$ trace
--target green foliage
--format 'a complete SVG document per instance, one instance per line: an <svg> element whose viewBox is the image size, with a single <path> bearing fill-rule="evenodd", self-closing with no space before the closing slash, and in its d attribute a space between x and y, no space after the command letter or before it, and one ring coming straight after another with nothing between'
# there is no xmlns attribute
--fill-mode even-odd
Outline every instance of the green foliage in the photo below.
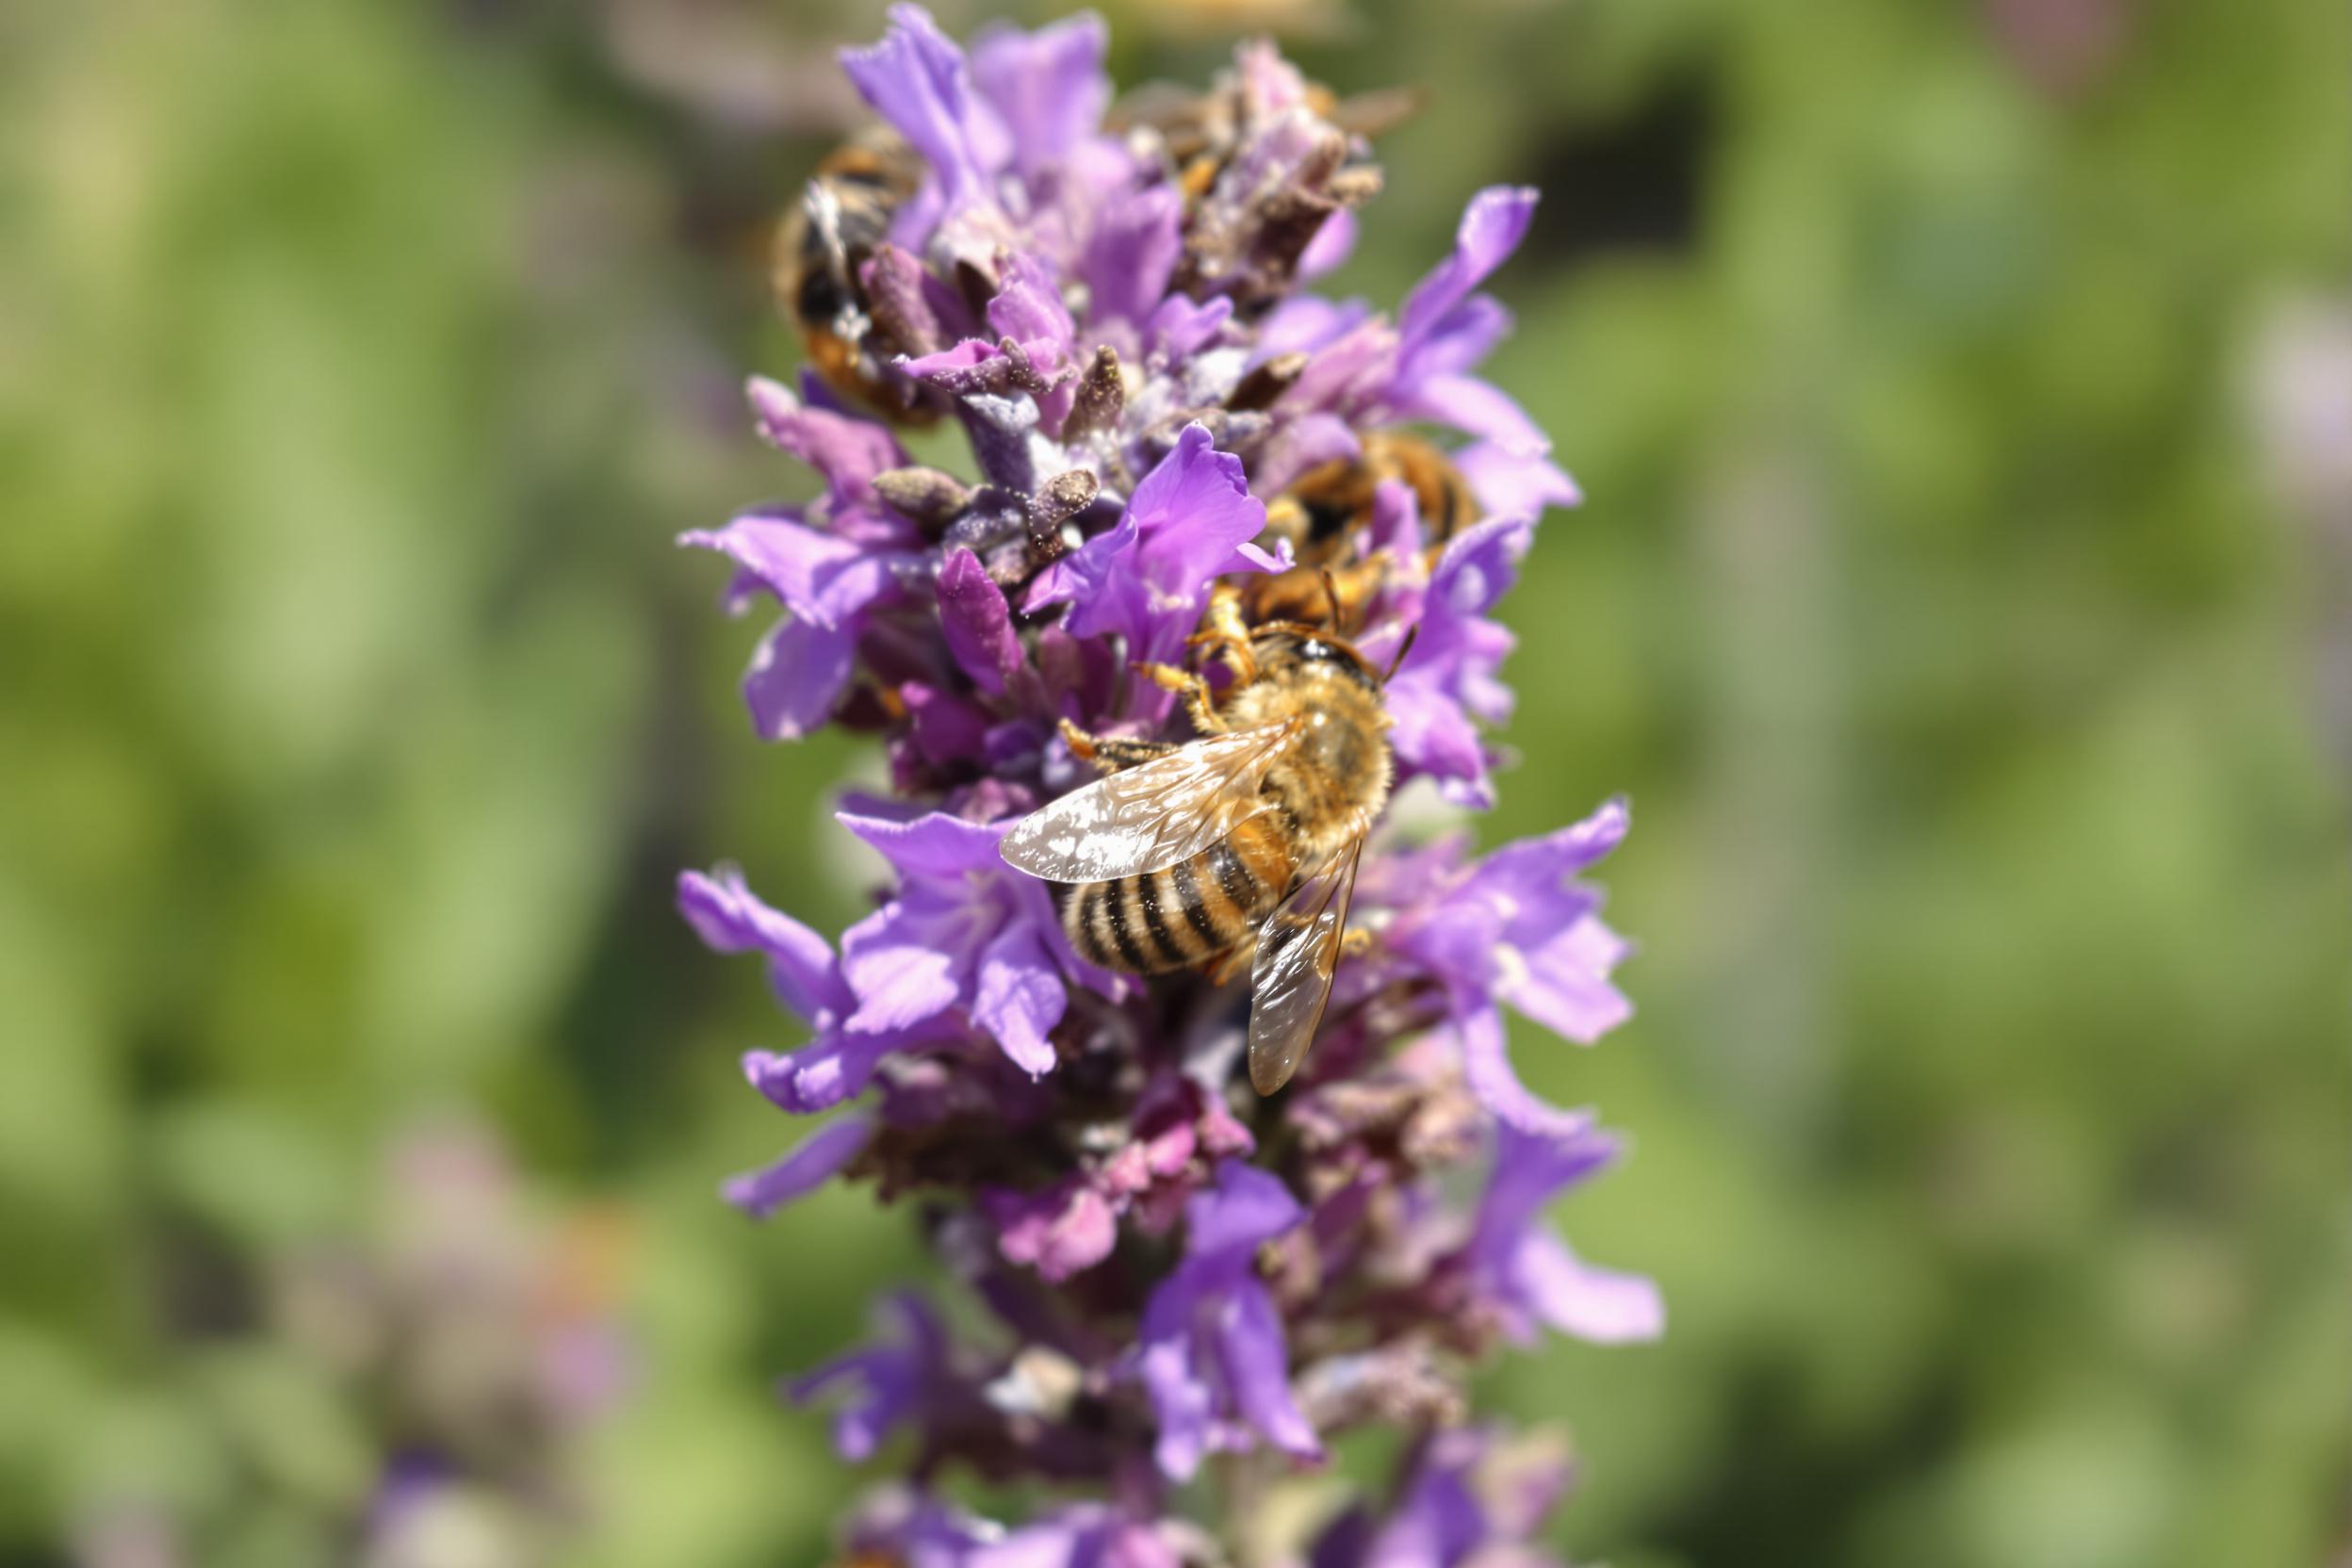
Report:
<svg viewBox="0 0 2352 1568"><path fill-rule="evenodd" d="M1391 300L1435 253L1474 185L1544 184L1537 240L1499 283L1522 327L1495 371L1552 432L1592 501L1547 523L1509 616L1524 636L1499 838L1631 794L1638 832L1609 869L1642 1017L1595 1053L1522 1038L1529 1081L1635 1132L1638 1157L1561 1217L1593 1254L1660 1277L1674 1318L1658 1348L1556 1351L1508 1364L1491 1397L1575 1426L1587 1466L1565 1542L1626 1568L1765 1563L2050 1568L2318 1561L2345 1528L2346 804L2318 698L2328 516L2282 502L2248 425L2255 344L2284 302L2342 289L2352 159L2341 8L2112 0L2113 47L2062 73L1995 22L2030 5L1378 2L1301 57L1341 86L1424 82L1430 106L1384 146L1390 184L1342 286ZM871 1290L914 1267L905 1217L836 1194L751 1231L710 1190L791 1135L738 1082L740 1049L791 1044L753 972L705 956L668 914L670 872L727 855L813 923L851 918L862 872L821 813L827 790L874 760L838 743L760 748L731 696L752 633L711 613L712 571L667 537L796 482L749 439L731 385L789 352L760 302L760 226L825 139L730 128L642 62L694 8L119 3L21 23L0 77L0 1554L39 1548L129 1500L182 1520L200 1563L325 1562L381 1456L365 1399L270 1331L259 1287L289 1249L363 1225L386 1140L423 1112L472 1105L501 1123L547 1202L627 1210L636 1396L587 1443L602 1523L580 1561L807 1562L844 1492L815 1418L771 1408L767 1384L852 1338ZM1117 13L1124 74L1197 75L1215 55ZM787 59L814 21L746 8L743 20Z"/></svg>

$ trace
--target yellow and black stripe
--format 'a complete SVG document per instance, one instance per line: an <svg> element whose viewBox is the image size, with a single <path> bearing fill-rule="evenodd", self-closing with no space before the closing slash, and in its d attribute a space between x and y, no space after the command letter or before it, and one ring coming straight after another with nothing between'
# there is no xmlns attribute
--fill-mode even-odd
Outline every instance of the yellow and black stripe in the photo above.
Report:
<svg viewBox="0 0 2352 1568"><path fill-rule="evenodd" d="M1288 891L1296 867L1290 845L1273 822L1264 817L1243 824L1233 834L1186 862L1142 875L1084 885L1074 891L1065 909L1065 927L1079 955L1102 967L1138 973L1163 972L1205 963L1244 943Z"/></svg>

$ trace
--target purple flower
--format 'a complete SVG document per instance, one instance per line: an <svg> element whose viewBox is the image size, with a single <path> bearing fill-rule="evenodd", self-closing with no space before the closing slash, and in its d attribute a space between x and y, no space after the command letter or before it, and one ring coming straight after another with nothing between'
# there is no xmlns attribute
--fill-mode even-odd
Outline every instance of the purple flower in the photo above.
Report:
<svg viewBox="0 0 2352 1568"><path fill-rule="evenodd" d="M1383 935L1383 945L1440 985L1448 1003L1448 1021L1473 1090L1498 1119L1527 1132L1562 1137L1583 1129L1591 1119L1546 1105L1524 1088L1510 1065L1498 1000L1573 1041L1590 1044L1630 1015L1630 1005L1609 979L1627 947L1599 920L1600 894L1574 878L1606 856L1624 837L1628 818L1623 802L1610 802L1585 821L1546 836L1516 842L1443 876L1400 909Z"/></svg>
<svg viewBox="0 0 2352 1568"><path fill-rule="evenodd" d="M1063 933L1045 885L1008 869L997 849L1010 820L984 827L939 812L903 823L841 813L839 820L890 862L901 875L898 896L843 934L840 971L858 1004L843 1024L848 1034L880 1035L915 1028L958 1007L1020 1067L1034 1076L1051 1070L1056 1058L1048 1036L1063 1017L1071 980L1115 996L1120 983L1079 959Z"/></svg>
<svg viewBox="0 0 2352 1568"><path fill-rule="evenodd" d="M850 1536L855 1553L913 1568L1177 1568L1209 1560L1210 1545L1198 1529L1175 1521L1137 1519L1119 1509L1090 1502L1055 1507L1023 1527L1012 1529L913 1494L886 1492L870 1503Z"/></svg>
<svg viewBox="0 0 2352 1568"><path fill-rule="evenodd" d="M1219 1099L1205 1094L1190 1080L1164 1074L1139 1098L1125 1128L1102 1135L1084 1169L1029 1194L988 1187L978 1194L983 1207L998 1230L1000 1250L1007 1261L1035 1267L1047 1281L1058 1282L1104 1260L1117 1243L1119 1222L1132 1213L1144 1232L1156 1234L1171 1225L1189 1198L1211 1174L1211 1162L1251 1152L1255 1141Z"/></svg>
<svg viewBox="0 0 2352 1568"><path fill-rule="evenodd" d="M1057 724L1142 747L1184 744L1195 725L1138 663L1213 665L1190 648L1218 580L1290 567L1289 541L1267 547L1268 505L1314 466L1365 456L1367 434L1404 425L1440 427L1480 514L1432 549L1412 487L1383 481L1362 525L1314 540L1362 590L1348 634L1376 668L1397 663L1382 694L1397 777L1426 776L1457 806L1492 805L1512 635L1494 618L1546 508L1577 499L1527 413L1477 373L1511 321L1481 286L1526 237L1534 192L1500 187L1472 200L1449 253L1389 317L1296 291L1343 260L1379 178L1368 143L1322 117L1329 99L1266 44L1250 44L1197 100L1112 105L1100 20L984 32L967 55L915 7L897 7L884 40L843 58L852 81L923 167L853 280L873 332L826 368L872 415L844 412L822 380L751 387L762 433L821 476L823 494L685 537L733 561L732 607L766 596L785 609L745 683L760 734L795 737L829 720L881 738L883 784L844 796L841 822L890 862L891 888L835 945L754 897L732 871L680 878L679 907L710 946L757 956L808 1043L743 1056L745 1076L788 1113L858 1103L725 1192L761 1216L841 1171L921 1202L932 1249L976 1309L955 1331L909 1298L890 1304L882 1335L792 1387L837 1399L836 1446L856 1461L911 1430L908 1485L877 1493L844 1535L845 1555L923 1568L1168 1568L1251 1554L1332 1568L1539 1568L1532 1539L1566 1480L1559 1460L1469 1427L1463 1361L1547 1327L1606 1341L1654 1335L1663 1315L1649 1282L1583 1265L1544 1221L1548 1200L1611 1163L1616 1139L1527 1091L1507 1054L1504 1008L1590 1043L1627 1015L1610 974L1625 951L1582 876L1625 833L1624 807L1472 860L1461 843L1376 844L1364 860L1349 943L1306 1072L1278 1099L1259 1100L1241 1074L1249 1007L1206 967L1133 978L1081 963L1060 925L1068 897L1000 859L1009 824L1094 776ZM1322 1458L1324 1439L1373 1421L1412 1433L1400 1485L1320 1533L1240 1547L1181 1519L1208 1453L1256 1450L1256 1472ZM948 1506L934 1488L951 1474L1060 1489L1004 1526ZM965 437L970 460L903 450L876 387ZM1157 881L1119 893L1121 913L1174 943ZM1493 1149L1482 1196L1452 1176Z"/></svg>
<svg viewBox="0 0 2352 1568"><path fill-rule="evenodd" d="M1491 1429L1462 1428L1434 1434L1419 1446L1395 1508L1378 1523L1361 1511L1342 1517L1316 1544L1311 1568L1553 1568L1558 1560L1528 1544L1567 1488L1572 1471L1559 1442L1538 1435L1511 1444Z"/></svg>
<svg viewBox="0 0 2352 1568"><path fill-rule="evenodd" d="M812 1043L792 1054L751 1051L742 1060L748 1080L781 1108L800 1114L827 1109L861 1092L884 1053L939 1035L936 1028L857 1032L846 1026L858 1003L828 944L806 926L758 900L733 868L722 868L710 876L686 872L678 880L678 902L682 913L708 945L722 953L756 952L766 957L771 986L781 1003L813 1029Z"/></svg>
<svg viewBox="0 0 2352 1568"><path fill-rule="evenodd" d="M858 1463L873 1457L896 1427L920 1420L947 1380L947 1339L943 1326L917 1296L903 1291L885 1298L876 1310L878 1344L844 1355L792 1380L785 1391L795 1403L804 1403L838 1390L847 1394L836 1411L833 1427L835 1448L843 1460Z"/></svg>
<svg viewBox="0 0 2352 1568"><path fill-rule="evenodd" d="M1488 754L1477 724L1501 724L1513 708L1513 694L1497 678L1498 668L1517 641L1508 629L1484 616L1514 581L1517 564L1531 542L1531 525L1518 517L1496 517L1475 527L1449 542L1429 580L1413 646L1383 694L1394 724L1390 740L1402 775L1424 774L1439 781L1442 794L1457 804L1483 808L1493 804Z"/></svg>
<svg viewBox="0 0 2352 1568"><path fill-rule="evenodd" d="M1478 1298L1499 1316L1506 1334L1520 1345L1533 1342L1536 1323L1576 1337L1606 1343L1654 1339L1663 1332L1663 1305L1652 1281L1584 1264L1543 1221L1544 1206L1560 1192L1589 1180L1613 1163L1620 1152L1618 1139L1595 1130L1559 1139L1529 1135L1505 1124L1498 1128L1495 1163L1464 1255Z"/></svg>
<svg viewBox="0 0 2352 1568"><path fill-rule="evenodd" d="M1530 223L1537 195L1531 188L1493 188L1475 196L1462 215L1454 251L1413 290L1394 325L1355 309L1334 311L1320 302L1295 302L1278 313L1268 331L1292 348L1316 351L1316 358L1282 400L1292 411L1328 410L1370 426L1417 420L1449 426L1511 454L1540 460L1549 449L1549 440L1506 395L1468 373L1510 330L1509 312L1476 288L1515 251Z"/></svg>
<svg viewBox="0 0 2352 1568"><path fill-rule="evenodd" d="M758 733L766 740L798 739L828 720L852 673L858 642L870 611L892 594L899 572L917 558L902 530L874 500L872 479L906 459L887 432L827 410L807 408L774 383L754 381L750 396L773 442L816 467L827 482L827 496L812 509L775 507L741 514L723 530L687 531L680 544L719 550L740 569L729 594L730 608L739 611L760 593L769 595L792 611L760 645L743 688Z"/></svg>
<svg viewBox="0 0 2352 1568"><path fill-rule="evenodd" d="M1254 1272L1257 1250L1302 1222L1306 1215L1278 1178L1235 1160L1220 1168L1216 1187L1196 1196L1186 1207L1187 1245L1184 1262L1153 1293L1144 1315L1137 1365L1159 1425L1155 1454L1161 1470L1174 1480L1190 1479L1205 1453L1251 1446L1252 1433L1298 1459L1320 1460L1322 1446L1292 1397L1281 1319L1271 1296Z"/></svg>
<svg viewBox="0 0 2352 1568"><path fill-rule="evenodd" d="M817 1189L864 1151L873 1131L871 1119L853 1115L835 1119L770 1166L729 1179L721 1189L726 1200L755 1219L764 1219L779 1208Z"/></svg>
<svg viewBox="0 0 2352 1568"><path fill-rule="evenodd" d="M1072 605L1063 629L1079 638L1119 637L1135 661L1165 662L1176 656L1198 623L1212 580L1227 573L1278 569L1281 563L1250 543L1266 525L1266 506L1250 495L1240 460L1214 449L1210 433L1198 423L1185 426L1172 450L1139 482L1119 524L1039 575L1023 606L1030 614L1066 602Z"/></svg>

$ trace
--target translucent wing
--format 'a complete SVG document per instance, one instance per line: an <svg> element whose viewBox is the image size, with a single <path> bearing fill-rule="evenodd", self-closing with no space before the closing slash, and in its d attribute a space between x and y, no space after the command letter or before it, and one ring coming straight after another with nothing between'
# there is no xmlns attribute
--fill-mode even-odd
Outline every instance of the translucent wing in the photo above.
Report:
<svg viewBox="0 0 2352 1568"><path fill-rule="evenodd" d="M1313 1041L1329 1000L1364 841L1361 836L1315 871L1260 928L1252 975L1252 1003L1248 1034L1250 1080L1260 1095L1271 1095L1289 1081Z"/></svg>
<svg viewBox="0 0 2352 1568"><path fill-rule="evenodd" d="M1297 717L1277 724L1204 738L1160 758L1114 774L1059 798L1016 824L1002 842L1002 856L1013 867L1043 879L1072 883L1093 882L1146 874L1178 864L1229 836L1242 823L1271 808L1258 793L1267 769L1304 728Z"/></svg>

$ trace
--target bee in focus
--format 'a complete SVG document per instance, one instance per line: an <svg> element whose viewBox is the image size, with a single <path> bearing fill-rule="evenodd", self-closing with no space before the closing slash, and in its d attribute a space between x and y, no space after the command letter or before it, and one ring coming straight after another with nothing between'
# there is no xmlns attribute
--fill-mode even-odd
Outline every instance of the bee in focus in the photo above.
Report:
<svg viewBox="0 0 2352 1568"><path fill-rule="evenodd" d="M898 210L915 194L923 176L923 161L895 132L874 126L827 155L777 230L772 282L778 302L800 333L808 360L834 388L891 417L906 418L908 414L881 380L866 342L874 326L859 271L884 239Z"/></svg>
<svg viewBox="0 0 2352 1568"><path fill-rule="evenodd" d="M1234 590L1222 585L1212 601L1207 629L1192 640L1225 660L1235 678L1221 709L1200 675L1163 665L1141 666L1159 685L1183 694L1200 739L1181 744L1091 737L1064 723L1070 749L1107 774L1018 822L1002 843L1004 859L1030 875L1076 886L1064 906L1064 924L1078 953L1102 967L1149 974L1204 965L1215 981L1251 962L1252 1000L1248 1034L1250 1080L1262 1095L1287 1084L1313 1041L1331 991L1362 848L1389 794L1392 765L1381 690L1387 678L1333 631L1293 622L1246 627Z"/></svg>
<svg viewBox="0 0 2352 1568"><path fill-rule="evenodd" d="M1250 580L1244 596L1245 617L1253 623L1302 618L1319 609L1338 620L1348 621L1383 580L1384 563L1354 555L1356 535L1372 518L1378 484L1391 480L1403 482L1414 495L1426 544L1436 548L1478 520L1479 507L1465 477L1443 449L1424 437L1394 430L1365 434L1358 456L1334 460L1310 469L1267 506L1267 534L1289 542L1298 565L1288 572Z"/></svg>

